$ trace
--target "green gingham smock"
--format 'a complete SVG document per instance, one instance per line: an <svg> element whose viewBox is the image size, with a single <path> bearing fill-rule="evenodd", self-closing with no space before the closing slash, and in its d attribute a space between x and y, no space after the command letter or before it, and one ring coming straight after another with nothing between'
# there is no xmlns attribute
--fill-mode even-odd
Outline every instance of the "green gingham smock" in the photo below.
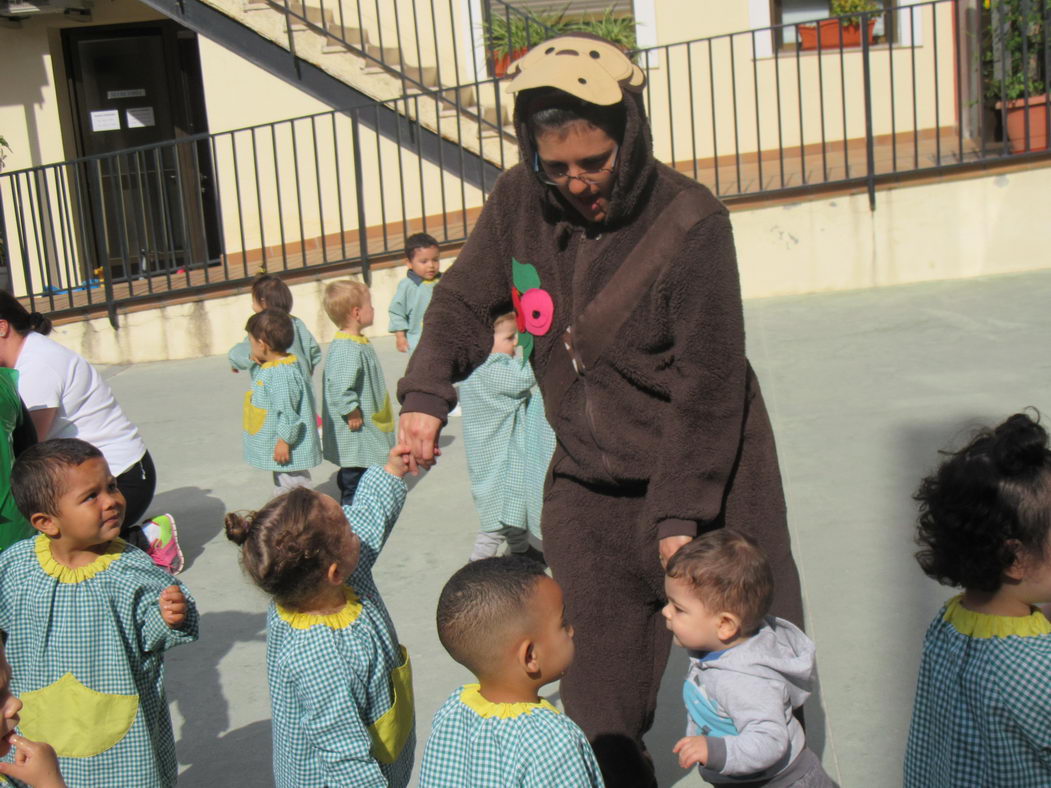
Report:
<svg viewBox="0 0 1051 788"><path fill-rule="evenodd" d="M198 639L198 615L191 595L178 581L153 564L147 554L115 538L107 552L85 567L70 570L53 559L48 538L42 534L19 542L0 554L0 628L9 634L5 653L12 667L11 691L24 702L19 733L29 739L47 741L58 751L61 771L70 788L119 786L123 788L166 788L175 784L177 767L173 732L163 683L165 650ZM170 629L162 619L158 600L162 591L171 584L179 584L188 601L187 621L182 629Z"/></svg>
<svg viewBox="0 0 1051 788"><path fill-rule="evenodd" d="M419 788L579 788L604 784L590 744L579 727L545 700L535 703L492 703L481 695L478 684L468 684L455 691L435 713L431 734L424 751Z"/></svg>
<svg viewBox="0 0 1051 788"><path fill-rule="evenodd" d="M312 374L323 358L321 348L309 330L299 318L291 316L294 329L294 343L284 351L296 357L298 365L305 381L309 384L308 390L313 404L314 400L313 383ZM261 366L251 358L251 345L247 335L243 340L231 348L228 354L228 360L233 368L255 374Z"/></svg>
<svg viewBox="0 0 1051 788"><path fill-rule="evenodd" d="M1046 788L1051 782L1051 622L1037 609L1024 618L978 614L963 607L959 596L949 601L932 623L926 633L906 753L904 785L908 788Z"/></svg>
<svg viewBox="0 0 1051 788"><path fill-rule="evenodd" d="M494 532L505 526L529 530L539 538L544 479L554 450L554 435L543 414L543 403L530 365L504 353L493 353L460 386L459 398L463 413L464 440L472 495L478 512L481 531Z"/></svg>
<svg viewBox="0 0 1051 788"><path fill-rule="evenodd" d="M414 349L422 333L424 315L430 302L435 287L440 281L440 273L434 280L424 280L409 269L406 275L399 283L388 310L389 318L389 332L405 331L410 352Z"/></svg>
<svg viewBox="0 0 1051 788"><path fill-rule="evenodd" d="M285 472L308 470L321 463L321 451L316 426L316 416L309 390L299 370L296 357L292 355L261 365L253 376L253 387L245 396L243 419L244 457L250 465L263 470ZM291 462L282 466L274 460L274 449L279 438L285 440L290 446Z"/></svg>
<svg viewBox="0 0 1051 788"><path fill-rule="evenodd" d="M404 504L407 489L403 481L374 466L363 475L352 507L343 508L361 542L360 562L348 582L346 607L340 612L326 616L292 613L272 603L268 614L267 669L273 717L273 766L277 788L406 786L411 775L415 749L414 714L410 669L406 652L398 644L397 634L372 577L372 568ZM382 719L400 721L399 729L382 744L374 740L369 728Z"/></svg>
<svg viewBox="0 0 1051 788"><path fill-rule="evenodd" d="M323 457L343 468L355 467L362 468L384 463L394 444L394 415L377 354L366 337L338 331L327 351L323 382L322 419ZM362 411L363 427L352 432L343 417L359 407Z"/></svg>

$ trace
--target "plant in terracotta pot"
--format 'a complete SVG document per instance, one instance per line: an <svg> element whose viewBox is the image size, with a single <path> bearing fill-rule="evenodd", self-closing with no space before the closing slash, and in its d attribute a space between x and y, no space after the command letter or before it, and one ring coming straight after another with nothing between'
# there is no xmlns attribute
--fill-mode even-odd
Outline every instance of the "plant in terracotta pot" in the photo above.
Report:
<svg viewBox="0 0 1051 788"><path fill-rule="evenodd" d="M1047 66L1051 53L1051 43L1045 40L1045 18L1050 11L1049 0L984 0L982 67L986 98L1001 115L1005 131L1013 152L1046 149L1048 144L1048 119Z"/></svg>
<svg viewBox="0 0 1051 788"><path fill-rule="evenodd" d="M830 4L830 18L808 25L798 25L797 30L802 50L857 47L861 45L862 19L866 19L865 34L869 43L873 42L873 30L878 17L872 13L882 11L883 5L877 0L832 0Z"/></svg>
<svg viewBox="0 0 1051 788"><path fill-rule="evenodd" d="M568 25L564 20L565 10L557 14L530 15L507 7L497 10L494 5L492 14L485 26L484 33L494 77L503 77L510 62L525 54L530 47L567 29Z"/></svg>

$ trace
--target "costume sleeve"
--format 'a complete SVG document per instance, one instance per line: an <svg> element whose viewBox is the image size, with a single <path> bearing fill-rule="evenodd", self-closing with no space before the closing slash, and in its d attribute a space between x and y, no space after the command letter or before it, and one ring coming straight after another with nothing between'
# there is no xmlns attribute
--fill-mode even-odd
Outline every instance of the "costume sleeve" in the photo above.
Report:
<svg viewBox="0 0 1051 788"><path fill-rule="evenodd" d="M242 341L231 348L228 354L228 360L232 368L240 370L251 370L259 365L251 358L251 349L250 342L247 335Z"/></svg>
<svg viewBox="0 0 1051 788"><path fill-rule="evenodd" d="M292 678L301 726L322 766L325 786L332 788L385 788L388 783L371 752L372 742L368 729L363 721L368 712L367 692L357 676L349 675L345 666L333 657L334 651L319 649L310 655L310 663L296 670Z"/></svg>
<svg viewBox="0 0 1051 788"><path fill-rule="evenodd" d="M277 437L286 441L290 446L294 446L303 438L306 428L299 413L305 393L300 376L283 375L279 378L272 378L268 385L270 401L270 409L276 419L276 431Z"/></svg>
<svg viewBox="0 0 1051 788"><path fill-rule="evenodd" d="M508 171L500 177L465 245L453 265L442 277L440 286L436 286L426 314L422 335L397 390L403 412L422 412L445 420L449 409L457 402L453 383L464 379L487 358L492 347L492 327L494 318L510 309L510 238L503 228L502 214L519 210Z"/></svg>
<svg viewBox="0 0 1051 788"><path fill-rule="evenodd" d="M364 472L356 492L353 505L343 507L349 522L361 541L361 553L357 567L349 583L355 586L355 576L361 573L370 573L404 505L407 489L405 481L386 472L382 467L374 466Z"/></svg>
<svg viewBox="0 0 1051 788"><path fill-rule="evenodd" d="M739 776L752 774L768 769L780 760L791 746L789 730L784 721L784 701L782 685L759 677L741 676L733 678L733 683L722 683L714 694L719 705L729 715L738 731L737 735L708 737L709 758L706 768L730 776Z"/></svg>
<svg viewBox="0 0 1051 788"><path fill-rule="evenodd" d="M388 310L389 318L389 332L404 331L409 330L409 306L408 302L409 290L409 280L403 278L399 283Z"/></svg>
<svg viewBox="0 0 1051 788"><path fill-rule="evenodd" d="M673 360L668 414L661 426L661 447L648 485L644 521L657 524L659 536L698 535L698 523L715 520L722 507L725 490L739 450L746 398L747 365L744 349L743 312L731 224L725 212L704 218L689 234L679 257L684 264L670 266L656 286L668 314L674 316L673 345L668 354Z"/></svg>
<svg viewBox="0 0 1051 788"><path fill-rule="evenodd" d="M325 389L326 401L329 408L345 417L360 406L360 392L364 385L364 367L362 363L362 354L355 349L348 353L342 351L335 357L330 349L328 366L326 368L323 384Z"/></svg>

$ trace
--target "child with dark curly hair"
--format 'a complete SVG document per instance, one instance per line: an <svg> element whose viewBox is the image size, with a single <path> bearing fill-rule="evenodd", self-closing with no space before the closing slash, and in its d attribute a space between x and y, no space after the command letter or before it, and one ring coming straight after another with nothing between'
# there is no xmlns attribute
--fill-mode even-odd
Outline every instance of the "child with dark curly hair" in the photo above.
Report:
<svg viewBox="0 0 1051 788"><path fill-rule="evenodd" d="M905 761L905 788L954 788L972 786L1021 788L1051 785L1051 622L1034 606L1051 601L1051 453L1046 430L1027 414L1015 414L993 430L984 430L924 480L915 496L920 505L917 560L926 574L942 584L964 588L939 611L926 634Z"/></svg>
<svg viewBox="0 0 1051 788"><path fill-rule="evenodd" d="M406 501L404 445L392 449L385 467L373 466L362 476L353 506L342 507L334 498L304 487L295 488L247 516L230 513L225 518L226 536L242 548L242 565L255 583L273 597L267 617L267 671L273 717L273 768L277 788L308 786L406 786L411 776L415 748L413 692L410 663L372 576L372 569Z"/></svg>

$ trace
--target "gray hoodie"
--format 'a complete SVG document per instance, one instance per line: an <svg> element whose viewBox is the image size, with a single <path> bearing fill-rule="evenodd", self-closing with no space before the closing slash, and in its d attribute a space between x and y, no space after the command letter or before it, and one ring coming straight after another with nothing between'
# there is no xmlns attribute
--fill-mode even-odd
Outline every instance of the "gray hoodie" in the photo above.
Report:
<svg viewBox="0 0 1051 788"><path fill-rule="evenodd" d="M712 783L721 784L770 780L788 769L805 747L804 732L792 713L810 694L815 668L815 648L813 643L798 627L783 619L768 616L755 635L739 645L720 652L692 653L683 692L688 712L687 736L708 736L708 766L700 768L701 777ZM780 785L780 780L772 780L771 785Z"/></svg>

